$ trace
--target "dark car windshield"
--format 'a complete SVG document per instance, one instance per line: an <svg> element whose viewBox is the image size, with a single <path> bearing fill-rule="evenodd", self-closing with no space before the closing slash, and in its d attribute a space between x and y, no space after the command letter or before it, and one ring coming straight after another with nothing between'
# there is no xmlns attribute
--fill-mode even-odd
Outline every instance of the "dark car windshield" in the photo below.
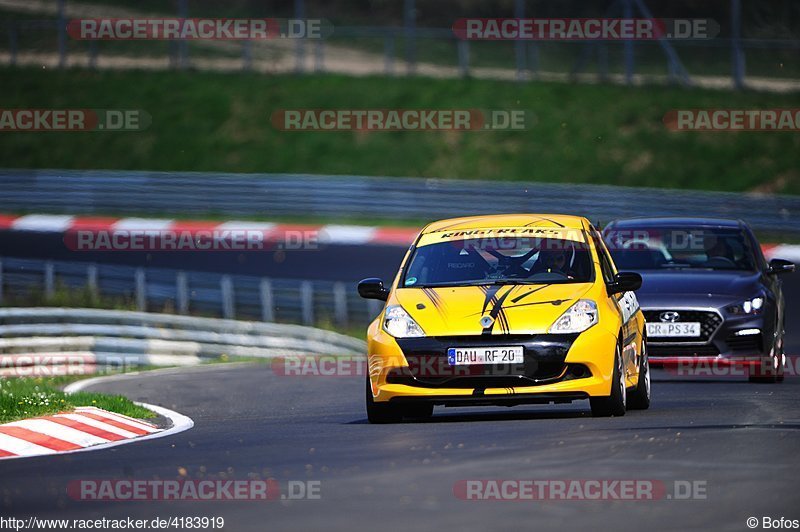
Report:
<svg viewBox="0 0 800 532"><path fill-rule="evenodd" d="M407 268L401 287L454 286L508 283L520 284L577 283L590 282L593 278L593 266L587 243L564 239L512 237L499 239L487 238L478 238L436 243L416 248Z"/></svg>
<svg viewBox="0 0 800 532"><path fill-rule="evenodd" d="M737 228L724 228L682 227L661 227L613 228L604 234L604 239L612 255L618 269L638 270L676 269L754 270L756 262L750 241L742 230Z"/></svg>

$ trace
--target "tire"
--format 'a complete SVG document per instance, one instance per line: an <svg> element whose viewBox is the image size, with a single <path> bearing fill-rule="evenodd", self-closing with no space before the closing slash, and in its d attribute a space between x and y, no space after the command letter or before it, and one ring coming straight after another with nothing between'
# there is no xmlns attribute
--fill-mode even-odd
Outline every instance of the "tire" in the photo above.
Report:
<svg viewBox="0 0 800 532"><path fill-rule="evenodd" d="M770 383L783 382L783 369L782 358L779 354L770 358L775 365L777 357L777 368L773 367L764 370L760 365L757 369L751 369L751 372L748 377L749 382L756 383Z"/></svg>
<svg viewBox="0 0 800 532"><path fill-rule="evenodd" d="M369 376L366 380L366 410L369 423L374 424L380 424L397 423L402 421L402 415L400 410L396 405L385 402L375 402L372 393Z"/></svg>
<svg viewBox="0 0 800 532"><path fill-rule="evenodd" d="M614 364L614 370L612 379L610 396L602 397L590 397L590 404L593 417L624 416L626 411L626 398L627 394L623 374L622 359L620 347L617 345L615 353Z"/></svg>
<svg viewBox="0 0 800 532"><path fill-rule="evenodd" d="M433 404L424 403L409 405L399 405L386 402L375 402L371 390L369 377L366 380L365 402L368 421L373 424L379 424L398 423L403 421L403 418L426 419L432 416L434 408Z"/></svg>
<svg viewBox="0 0 800 532"><path fill-rule="evenodd" d="M642 353L639 371L639 378L636 386L628 396L626 406L628 410L645 410L649 408L651 400L651 387L649 361L645 339L642 343Z"/></svg>

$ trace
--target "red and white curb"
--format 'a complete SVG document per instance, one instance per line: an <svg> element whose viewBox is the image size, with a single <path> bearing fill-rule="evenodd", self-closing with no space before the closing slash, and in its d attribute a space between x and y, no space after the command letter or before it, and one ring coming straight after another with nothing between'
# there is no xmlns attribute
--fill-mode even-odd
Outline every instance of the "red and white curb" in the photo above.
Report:
<svg viewBox="0 0 800 532"><path fill-rule="evenodd" d="M164 437L193 428L194 422L188 417L165 408L144 403L136 403L172 421L170 428L162 429L150 423L94 407L78 407L74 411L22 420L0 425L0 460L58 454L63 454L103 449L129 443ZM101 377L77 382L65 388L65 392L73 393L99 381L109 379Z"/></svg>
<svg viewBox="0 0 800 532"><path fill-rule="evenodd" d="M168 232L195 234L199 232L250 231L263 233L265 241L279 241L289 233L316 233L321 243L361 245L368 244L397 245L407 246L411 244L418 233L418 229L408 228L329 224L325 225L292 224L246 221L204 221L134 218L82 217L66 215L33 214L21 216L5 215L0 214L0 230L40 232L66 234L78 231L106 232L129 231Z"/></svg>
<svg viewBox="0 0 800 532"><path fill-rule="evenodd" d="M318 234L320 243L362 245L385 245L408 246L413 242L419 230L414 228L331 224L323 225L295 224L284 224L268 222L240 221L200 221L167 219L88 217L66 215L34 214L19 216L0 214L0 230L41 232L66 234L77 231L88 231L113 233L117 231L140 231L186 233L195 235L199 232L230 231L257 231L263 233L265 241L279 241L286 237L287 233L297 232L301 233L310 232ZM780 244L769 243L761 245L767 258L783 258L800 264L800 245Z"/></svg>

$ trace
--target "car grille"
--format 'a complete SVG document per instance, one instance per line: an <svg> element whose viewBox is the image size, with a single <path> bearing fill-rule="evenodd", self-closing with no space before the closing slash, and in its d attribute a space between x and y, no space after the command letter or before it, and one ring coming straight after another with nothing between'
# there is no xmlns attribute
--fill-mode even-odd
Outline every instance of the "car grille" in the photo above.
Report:
<svg viewBox="0 0 800 532"><path fill-rule="evenodd" d="M681 310L676 310L680 316L679 322L699 322L701 325L701 332L700 337L660 337L648 341L649 345L653 343L689 343L708 342L713 334L721 324L723 320L718 313L711 311ZM646 321L651 322L661 322L660 317L661 313L674 309L660 309L658 310L645 310L644 313Z"/></svg>
<svg viewBox="0 0 800 532"><path fill-rule="evenodd" d="M687 357L704 356L718 356L720 352L715 345L711 344L707 345L654 345L648 341L648 355L651 357L679 357L683 356Z"/></svg>
<svg viewBox="0 0 800 532"><path fill-rule="evenodd" d="M731 351L742 352L748 352L753 354L760 353L763 348L762 336L760 333L755 335L750 335L740 336L730 335L726 340L726 344Z"/></svg>

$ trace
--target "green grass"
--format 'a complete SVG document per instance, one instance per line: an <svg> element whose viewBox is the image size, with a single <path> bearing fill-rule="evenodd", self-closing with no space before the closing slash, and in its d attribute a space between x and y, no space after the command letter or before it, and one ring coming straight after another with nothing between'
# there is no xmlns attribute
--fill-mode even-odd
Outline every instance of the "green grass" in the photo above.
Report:
<svg viewBox="0 0 800 532"><path fill-rule="evenodd" d="M124 396L84 392L67 395L57 387L76 379L68 377L38 377L36 378L14 378L0 379L0 423L69 411L82 406L93 406L139 419L156 417L154 413L135 404Z"/></svg>
<svg viewBox="0 0 800 532"><path fill-rule="evenodd" d="M300 77L186 72L121 72L74 70L54 72L35 69L3 69L0 92L5 108L56 108L71 107L145 109L153 118L153 124L144 132L42 133L3 133L0 154L4 167L189 171L272 172L379 175L606 184L739 191L755 189L800 194L800 135L796 133L677 133L666 130L661 119L667 111L678 108L759 108L798 107L800 96L655 87L634 88L606 85L581 85L464 80L357 78L329 75ZM284 108L438 108L527 109L536 115L535 123L527 131L481 132L281 132L271 126L270 114Z"/></svg>

